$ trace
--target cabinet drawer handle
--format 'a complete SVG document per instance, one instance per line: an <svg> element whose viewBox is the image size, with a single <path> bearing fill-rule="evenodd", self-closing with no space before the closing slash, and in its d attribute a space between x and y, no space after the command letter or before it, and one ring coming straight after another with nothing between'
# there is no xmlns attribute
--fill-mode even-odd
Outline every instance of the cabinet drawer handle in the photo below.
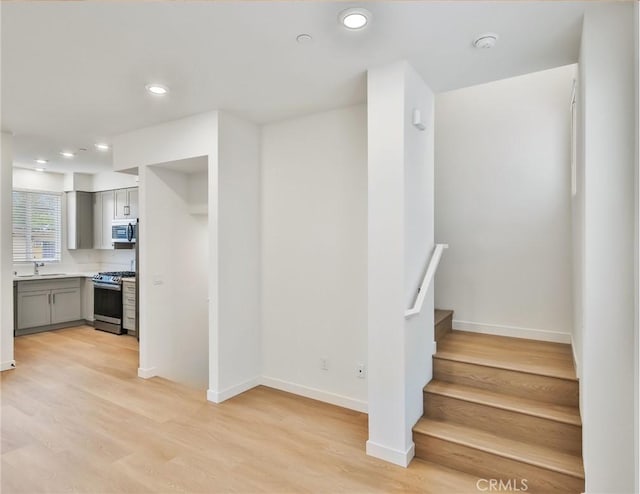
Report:
<svg viewBox="0 0 640 494"><path fill-rule="evenodd" d="M49 292L48 297L48 304L51 305L51 295Z"/></svg>
<svg viewBox="0 0 640 494"><path fill-rule="evenodd" d="M53 304L55 304L55 294L52 295Z"/></svg>

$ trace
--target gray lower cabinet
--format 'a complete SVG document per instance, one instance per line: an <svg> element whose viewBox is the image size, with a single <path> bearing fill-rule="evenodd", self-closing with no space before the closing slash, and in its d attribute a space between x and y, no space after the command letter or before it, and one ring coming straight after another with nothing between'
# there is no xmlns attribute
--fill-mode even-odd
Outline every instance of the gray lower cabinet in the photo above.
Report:
<svg viewBox="0 0 640 494"><path fill-rule="evenodd" d="M80 286L76 288L66 289L56 289L51 292L52 297L51 302L51 324L56 324L65 322L76 321L82 319L81 296Z"/></svg>
<svg viewBox="0 0 640 494"><path fill-rule="evenodd" d="M128 334L135 334L136 324L136 286L134 281L125 280L123 283L123 328L127 330Z"/></svg>
<svg viewBox="0 0 640 494"><path fill-rule="evenodd" d="M51 290L42 290L36 291L18 292L17 308L18 310L18 324L17 329L23 329L51 324L51 309L50 304Z"/></svg>
<svg viewBox="0 0 640 494"><path fill-rule="evenodd" d="M21 281L17 283L17 298L16 302L17 324L16 328L18 332L40 327L57 325L82 320L81 292L80 277L55 280L37 280Z"/></svg>

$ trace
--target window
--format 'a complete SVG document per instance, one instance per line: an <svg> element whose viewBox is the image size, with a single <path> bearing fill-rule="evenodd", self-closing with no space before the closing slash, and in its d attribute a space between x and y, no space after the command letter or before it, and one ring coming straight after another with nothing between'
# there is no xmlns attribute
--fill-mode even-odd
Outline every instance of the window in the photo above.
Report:
<svg viewBox="0 0 640 494"><path fill-rule="evenodd" d="M26 262L39 261L52 262L61 260L61 195L56 193L18 191L14 190L12 195L13 207L12 217L13 221L13 262Z"/></svg>

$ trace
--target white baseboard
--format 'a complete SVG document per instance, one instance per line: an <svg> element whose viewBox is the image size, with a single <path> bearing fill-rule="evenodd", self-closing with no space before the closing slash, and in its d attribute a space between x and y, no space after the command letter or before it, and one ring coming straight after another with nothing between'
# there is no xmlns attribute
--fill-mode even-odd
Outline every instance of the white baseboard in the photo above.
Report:
<svg viewBox="0 0 640 494"><path fill-rule="evenodd" d="M146 379L150 378L158 376L157 375L157 368L155 367L151 367L149 368L138 368L138 377Z"/></svg>
<svg viewBox="0 0 640 494"><path fill-rule="evenodd" d="M207 400L216 403L220 403L257 386L261 383L261 377L255 377L244 382L227 388L221 391L217 391L210 389L207 390Z"/></svg>
<svg viewBox="0 0 640 494"><path fill-rule="evenodd" d="M415 455L415 445L413 442L409 449L404 452L390 448L368 440L366 443L366 451L367 455L378 458L383 460L406 468L409 464Z"/></svg>
<svg viewBox="0 0 640 494"><path fill-rule="evenodd" d="M357 411L367 413L368 407L367 402L363 401L305 386L282 380L263 376L260 383L265 386L324 402Z"/></svg>
<svg viewBox="0 0 640 494"><path fill-rule="evenodd" d="M2 362L0 365L0 371L4 371L8 370L15 369L16 365L16 364L15 360L9 360L11 361Z"/></svg>
<svg viewBox="0 0 640 494"><path fill-rule="evenodd" d="M488 324L456 320L454 319L452 323L453 330L456 330L511 337L570 344L571 342L571 334L565 333L539 329L515 327L493 324Z"/></svg>
<svg viewBox="0 0 640 494"><path fill-rule="evenodd" d="M574 366L576 371L576 375L579 380L581 376L581 366L579 361L577 357L575 343L574 345L573 335L571 335L571 344L573 355Z"/></svg>

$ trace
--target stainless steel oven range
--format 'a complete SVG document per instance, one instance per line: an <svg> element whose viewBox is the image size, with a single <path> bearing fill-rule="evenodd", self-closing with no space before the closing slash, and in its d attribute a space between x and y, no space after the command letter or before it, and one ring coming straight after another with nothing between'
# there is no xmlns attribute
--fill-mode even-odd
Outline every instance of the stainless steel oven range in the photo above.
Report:
<svg viewBox="0 0 640 494"><path fill-rule="evenodd" d="M93 277L94 291L94 309L95 329L101 330L117 334L122 334L126 333L122 326L123 307L122 298L122 278L129 277L135 277L136 273L128 271L121 271L117 272L101 272Z"/></svg>

